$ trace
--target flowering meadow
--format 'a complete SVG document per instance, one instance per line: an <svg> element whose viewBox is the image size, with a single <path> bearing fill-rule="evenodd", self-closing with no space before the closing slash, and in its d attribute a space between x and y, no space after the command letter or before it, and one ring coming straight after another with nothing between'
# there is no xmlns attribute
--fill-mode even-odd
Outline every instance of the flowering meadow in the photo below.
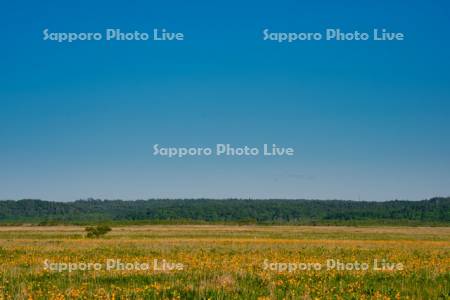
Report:
<svg viewBox="0 0 450 300"><path fill-rule="evenodd" d="M179 225L114 226L111 232L101 238L86 238L83 226L0 226L0 300L13 299L450 299L450 227L382 227L276 226Z"/></svg>

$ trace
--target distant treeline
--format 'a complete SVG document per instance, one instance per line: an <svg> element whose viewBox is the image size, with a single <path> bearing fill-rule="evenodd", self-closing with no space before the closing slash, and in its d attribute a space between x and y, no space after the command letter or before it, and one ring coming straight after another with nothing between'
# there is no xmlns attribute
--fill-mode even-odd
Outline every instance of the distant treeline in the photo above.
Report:
<svg viewBox="0 0 450 300"><path fill-rule="evenodd" d="M332 200L285 200L281 199L265 200L244 200L232 199L222 200L200 199L171 200L165 199L126 201L118 200L101 200L91 199L72 202L53 202L37 200L0 201L0 223L4 224L31 223L43 225L61 223L82 224L104 222L137 224L144 223L213 223L300 224L398 224L418 225L423 224L450 225L450 198L434 198L429 200L417 201L399 201L375 202Z"/></svg>

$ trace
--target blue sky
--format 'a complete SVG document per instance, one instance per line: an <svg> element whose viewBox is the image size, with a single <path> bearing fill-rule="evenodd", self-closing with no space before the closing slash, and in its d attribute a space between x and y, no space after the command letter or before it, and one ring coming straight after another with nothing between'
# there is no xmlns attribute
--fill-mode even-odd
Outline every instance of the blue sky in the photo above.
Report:
<svg viewBox="0 0 450 300"><path fill-rule="evenodd" d="M206 197L356 199L368 200L417 199L450 195L450 43L450 5L445 1L376 2L334 1L280 1L166 2L144 1L113 2L109 1L37 2L6 3L1 13L2 43L0 51L0 199L36 198L66 201L89 197L131 199L161 197ZM151 156L154 143L173 146L211 146L217 143L257 146L267 142L296 148L295 157L263 158L220 158L214 157L171 159ZM184 32L187 40L176 43L130 42L89 42L60 44L41 40L45 27L55 32L102 31L106 28L147 31L158 28ZM401 42L306 42L287 44L261 41L264 27L274 31L322 31L326 28L366 31L381 28L405 33L406 39Z"/></svg>

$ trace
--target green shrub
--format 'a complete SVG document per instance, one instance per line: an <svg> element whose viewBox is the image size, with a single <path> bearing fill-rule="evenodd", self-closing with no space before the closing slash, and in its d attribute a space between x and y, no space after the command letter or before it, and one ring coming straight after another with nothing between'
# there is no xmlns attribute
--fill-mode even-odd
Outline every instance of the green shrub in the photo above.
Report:
<svg viewBox="0 0 450 300"><path fill-rule="evenodd" d="M94 227L92 226L86 227L85 230L87 232L86 237L89 238L98 238L106 234L113 229L106 225L99 225Z"/></svg>

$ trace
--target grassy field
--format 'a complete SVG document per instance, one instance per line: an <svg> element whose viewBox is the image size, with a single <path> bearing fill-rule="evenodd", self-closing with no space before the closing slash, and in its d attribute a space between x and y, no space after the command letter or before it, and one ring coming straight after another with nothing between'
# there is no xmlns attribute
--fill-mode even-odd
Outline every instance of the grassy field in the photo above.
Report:
<svg viewBox="0 0 450 300"><path fill-rule="evenodd" d="M84 228L72 226L36 227L0 227L0 299L284 299L450 299L450 228L440 227L429 228L421 227L334 227L256 226L229 226L188 225L184 226L138 226L116 227L105 237L97 239L84 238ZM364 263L368 266L367 270L354 270ZM70 266L73 270L61 270Z"/></svg>

